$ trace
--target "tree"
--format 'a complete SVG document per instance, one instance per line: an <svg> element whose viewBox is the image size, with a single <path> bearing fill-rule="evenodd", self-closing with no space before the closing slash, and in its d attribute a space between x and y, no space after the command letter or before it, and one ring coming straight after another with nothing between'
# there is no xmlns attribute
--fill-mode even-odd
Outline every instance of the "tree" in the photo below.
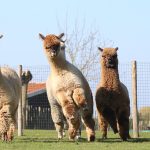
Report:
<svg viewBox="0 0 150 150"><path fill-rule="evenodd" d="M150 107L146 106L148 107L141 107L141 109L139 111L139 119L141 123L140 125L142 129L148 129L146 128L150 127Z"/></svg>
<svg viewBox="0 0 150 150"><path fill-rule="evenodd" d="M97 48L99 46L103 47L107 45L108 46L112 45L112 42L110 41L103 40L101 36L100 35L99 30L98 30L92 26L89 30L86 26L86 24L84 20L83 23L79 25L78 21L77 20L71 30L69 27L71 26L68 26L68 22L66 20L65 27L61 27L58 21L58 28L65 33L66 39L66 54L69 60L72 63L80 69L85 76L89 81L97 80L97 76L96 78L95 73L96 72L98 68L100 71L99 64L99 52Z"/></svg>

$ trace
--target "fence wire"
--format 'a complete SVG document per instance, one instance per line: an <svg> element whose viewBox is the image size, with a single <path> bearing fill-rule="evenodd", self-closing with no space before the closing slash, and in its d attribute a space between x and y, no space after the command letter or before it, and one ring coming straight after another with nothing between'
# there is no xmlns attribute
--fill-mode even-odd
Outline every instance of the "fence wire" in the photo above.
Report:
<svg viewBox="0 0 150 150"><path fill-rule="evenodd" d="M29 83L28 92L28 105L26 123L26 127L32 129L54 129L54 126L51 117L49 104L47 98L45 86L45 83L50 72L50 68L49 65L45 65L47 66L23 66L23 70L30 70L33 76L33 80ZM142 130L150 130L150 99L149 101L150 95L150 63L137 63L137 98L138 102L139 122L139 129ZM127 63L120 63L119 66L119 75L121 82L122 82L127 86L129 93L130 98L131 116L131 121L132 119L132 66L131 62ZM97 122L97 115L95 103L95 94L96 88L100 80L100 69L101 71L100 65L94 64L92 68L93 68L93 71L89 73L86 77L89 83L93 93L94 101L94 117L96 121ZM98 128L98 126L96 122L96 128ZM131 122L131 129L132 127L132 120ZM13 68L17 69L17 66Z"/></svg>

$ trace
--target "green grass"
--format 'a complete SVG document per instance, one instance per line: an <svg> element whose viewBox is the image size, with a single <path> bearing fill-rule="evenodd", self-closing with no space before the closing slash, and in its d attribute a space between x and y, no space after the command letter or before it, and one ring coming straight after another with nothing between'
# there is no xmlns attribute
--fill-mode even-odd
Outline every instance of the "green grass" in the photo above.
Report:
<svg viewBox="0 0 150 150"><path fill-rule="evenodd" d="M101 135L99 131L96 132L96 141L91 143L86 141L86 135L84 130L82 133L82 139L79 139L81 140L77 142L71 141L70 142L66 136L63 140L58 141L56 131L42 130L25 130L24 134L25 135L21 137L15 136L15 139L11 142L5 143L7 142L0 142L0 150L59 150L108 150L149 150L150 148L150 132L144 132L140 133L140 138L136 139L131 139L127 142L122 142L119 137L118 135L114 135L111 131L108 135L109 138L105 140L101 140L100 137Z"/></svg>

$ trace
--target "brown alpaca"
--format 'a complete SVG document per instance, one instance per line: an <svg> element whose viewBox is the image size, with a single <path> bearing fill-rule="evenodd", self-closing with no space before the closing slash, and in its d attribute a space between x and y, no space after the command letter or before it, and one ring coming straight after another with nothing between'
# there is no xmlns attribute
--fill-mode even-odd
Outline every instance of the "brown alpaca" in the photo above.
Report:
<svg viewBox="0 0 150 150"><path fill-rule="evenodd" d="M102 52L101 57L101 79L97 89L96 96L96 103L98 114L99 125L102 132L102 138L107 138L107 128L109 123L112 129L113 129L114 133L118 133L118 129L119 130L119 134L122 140L126 140L130 137L129 134L129 125L130 105L130 101L128 93L126 86L122 83L121 82L119 78L118 67L118 63L117 52L118 48L106 48L102 49L100 48L98 49Z"/></svg>

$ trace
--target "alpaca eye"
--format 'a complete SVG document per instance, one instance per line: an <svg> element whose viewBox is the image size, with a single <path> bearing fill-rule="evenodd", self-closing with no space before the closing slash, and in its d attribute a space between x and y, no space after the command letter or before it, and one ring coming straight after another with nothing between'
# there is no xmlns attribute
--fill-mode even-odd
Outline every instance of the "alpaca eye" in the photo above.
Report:
<svg viewBox="0 0 150 150"><path fill-rule="evenodd" d="M46 46L45 49L50 49L50 46Z"/></svg>
<svg viewBox="0 0 150 150"><path fill-rule="evenodd" d="M103 55L102 55L103 58L107 57Z"/></svg>
<svg viewBox="0 0 150 150"><path fill-rule="evenodd" d="M58 45L54 45L50 47L52 48L50 49L57 50L59 46Z"/></svg>
<svg viewBox="0 0 150 150"><path fill-rule="evenodd" d="M116 59L117 57L117 55L114 55L113 58Z"/></svg>

